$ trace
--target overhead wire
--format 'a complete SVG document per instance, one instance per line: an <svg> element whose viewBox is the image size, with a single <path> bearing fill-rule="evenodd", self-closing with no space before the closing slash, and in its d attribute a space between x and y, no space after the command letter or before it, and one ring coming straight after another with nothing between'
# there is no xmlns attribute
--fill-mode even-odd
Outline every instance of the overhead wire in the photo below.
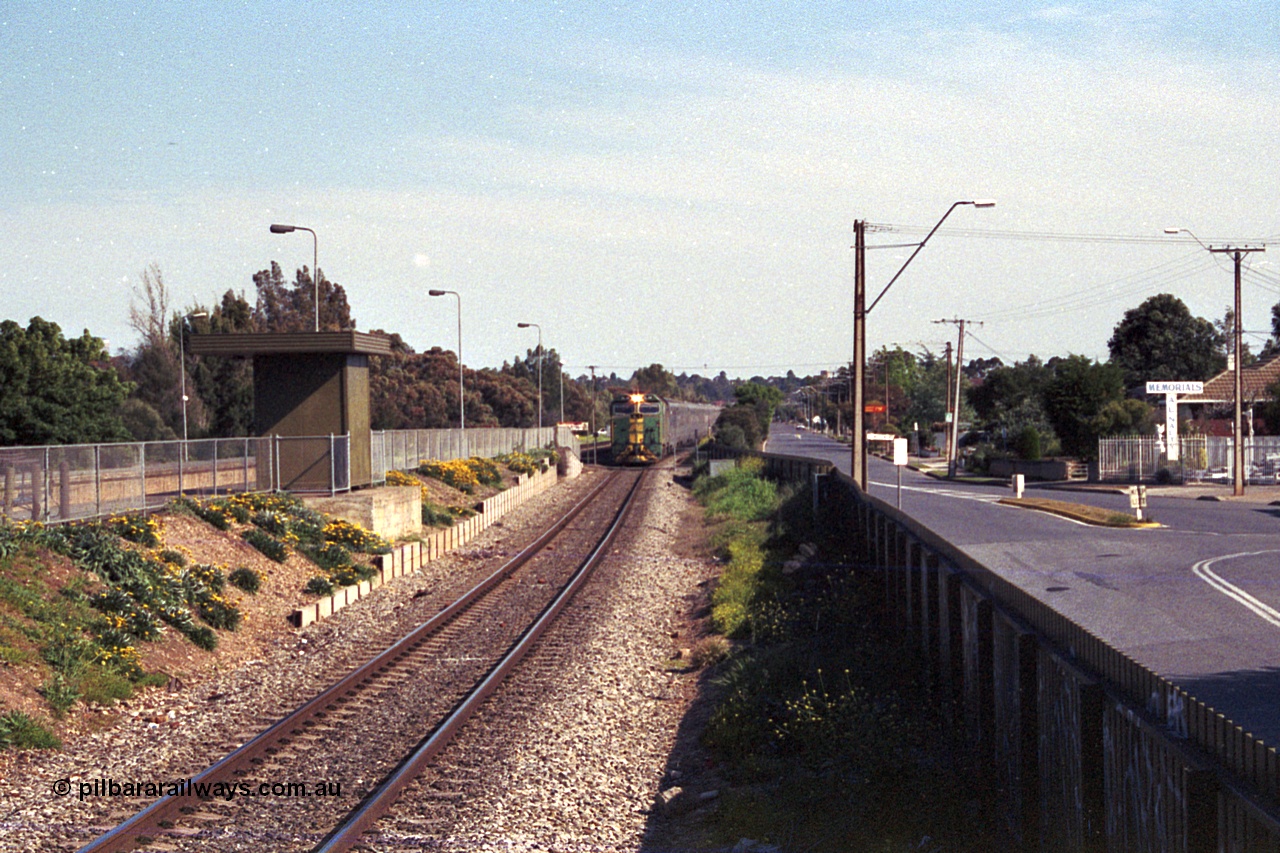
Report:
<svg viewBox="0 0 1280 853"><path fill-rule="evenodd" d="M1233 264L1219 253L1204 253L1202 243L1187 237L1173 238L1169 235L1135 235L987 229L953 227L937 229L935 236L1032 241L1121 244L1157 244L1184 243L1196 250L1192 253L1151 267L1074 290L1069 294L978 314L983 320L1004 322L1030 319L1053 314L1077 312L1147 293L1153 294L1214 267L1233 271ZM1247 264L1242 267L1242 281L1267 292L1280 294L1280 274ZM931 227L886 223L868 223L869 231L882 233L927 234ZM1280 241L1279 234L1247 240L1211 238L1207 241L1210 245L1226 243L1266 247ZM967 332L975 341L1004 361L1007 357L977 336ZM1267 341L1270 337L1268 331L1244 333ZM892 244L879 246L885 248L898 248L915 244Z"/></svg>
<svg viewBox="0 0 1280 853"><path fill-rule="evenodd" d="M1001 321L1032 318L1047 315L1081 310L1125 299L1144 292L1153 292L1174 282L1183 280L1211 267L1213 261L1200 252L1164 262L1158 265L1077 289L1066 295L1031 302L1014 307L978 313L984 320Z"/></svg>
<svg viewBox="0 0 1280 853"><path fill-rule="evenodd" d="M969 329L966 329L965 337L975 341L999 358L1004 362L1011 364L1010 357L997 350Z"/></svg>
<svg viewBox="0 0 1280 853"><path fill-rule="evenodd" d="M1026 231L954 227L938 228L934 236L1035 241L1092 243L1141 244L1163 244L1180 243L1195 244L1194 240L1184 237L1174 237L1167 234L1149 235L1131 235L1038 231ZM927 233L932 229L928 226L923 226L887 223L868 223L868 228L875 232L911 234ZM1205 240L1211 245L1226 242L1259 245L1274 244L1280 235L1243 241L1233 238L1229 241L1218 238Z"/></svg>

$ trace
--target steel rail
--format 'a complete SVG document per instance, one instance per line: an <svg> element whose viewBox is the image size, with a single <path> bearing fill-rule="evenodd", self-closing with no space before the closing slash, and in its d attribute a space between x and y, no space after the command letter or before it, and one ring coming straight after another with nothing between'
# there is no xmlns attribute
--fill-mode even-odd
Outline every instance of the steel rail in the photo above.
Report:
<svg viewBox="0 0 1280 853"><path fill-rule="evenodd" d="M189 787L193 790L197 784L233 776L250 765L254 759L265 755L268 748L293 734L296 729L304 726L342 695L358 692L362 681L376 677L376 671L406 654L414 647L442 628L538 553L616 479L623 474L619 471L609 476L591 491L525 549L434 616L274 724L205 770L191 778ZM113 829L81 848L77 853L125 853L138 847L137 837L165 832L158 824L174 817L182 806L189 804L190 797L178 797L166 795Z"/></svg>
<svg viewBox="0 0 1280 853"><path fill-rule="evenodd" d="M491 696L537 642L588 579L603 553L612 543L628 515L646 472L642 469L608 531L557 597L545 607L538 619L527 629L484 679L429 736L352 811L344 822L330 833L311 853L342 853L361 843L361 838L392 806L400 794L447 745L485 700Z"/></svg>

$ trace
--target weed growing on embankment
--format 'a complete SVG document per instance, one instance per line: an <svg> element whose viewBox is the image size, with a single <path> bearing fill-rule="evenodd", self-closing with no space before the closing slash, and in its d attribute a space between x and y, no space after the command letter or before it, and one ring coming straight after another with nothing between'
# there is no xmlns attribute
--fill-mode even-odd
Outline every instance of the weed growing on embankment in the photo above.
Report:
<svg viewBox="0 0 1280 853"><path fill-rule="evenodd" d="M747 837L788 850L901 850L982 849L987 830L974 816L980 812L957 747L921 684L923 667L914 645L877 620L876 592L882 582L857 570L838 519L814 519L810 490L769 483L756 463L695 482L694 490L715 529L713 544L725 567L710 600L713 629L737 641L734 653L713 673L716 706L702 737L728 783L704 827L708 846L725 845ZM803 542L816 546L816 555L802 562L794 560Z"/></svg>

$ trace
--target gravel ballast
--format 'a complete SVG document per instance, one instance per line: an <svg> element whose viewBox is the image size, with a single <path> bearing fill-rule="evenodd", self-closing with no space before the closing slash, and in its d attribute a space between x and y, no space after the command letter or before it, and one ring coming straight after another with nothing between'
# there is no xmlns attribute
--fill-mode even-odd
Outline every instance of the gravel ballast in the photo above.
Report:
<svg viewBox="0 0 1280 853"><path fill-rule="evenodd" d="M485 769L434 846L440 849L492 850L543 849L639 850L676 733L694 691L695 674L674 672L665 665L678 647L686 646L690 601L715 568L700 557L673 557L677 541L689 535L687 525L699 523L687 491L673 484L669 470L657 475L623 571L598 599L583 598L603 619L575 653L578 664L558 670L540 689L540 702L525 712L521 747ZM65 739L63 752L27 751L0 755L0 851L74 850L151 801L147 798L78 797L79 785L97 779L170 781L192 776L403 632L435 612L479 574L519 550L557 512L569 507L601 474L588 473L530 502L457 552L394 581L330 619L274 641L261 656L169 689L152 689L115 708L99 712L103 724Z"/></svg>

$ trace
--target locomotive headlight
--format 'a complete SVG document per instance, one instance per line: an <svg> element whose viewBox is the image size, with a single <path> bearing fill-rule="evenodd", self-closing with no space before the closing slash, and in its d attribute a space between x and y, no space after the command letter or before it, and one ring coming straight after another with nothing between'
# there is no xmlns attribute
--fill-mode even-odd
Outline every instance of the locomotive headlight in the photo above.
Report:
<svg viewBox="0 0 1280 853"><path fill-rule="evenodd" d="M644 394L633 394L629 396L630 402L638 404L644 402Z"/></svg>

